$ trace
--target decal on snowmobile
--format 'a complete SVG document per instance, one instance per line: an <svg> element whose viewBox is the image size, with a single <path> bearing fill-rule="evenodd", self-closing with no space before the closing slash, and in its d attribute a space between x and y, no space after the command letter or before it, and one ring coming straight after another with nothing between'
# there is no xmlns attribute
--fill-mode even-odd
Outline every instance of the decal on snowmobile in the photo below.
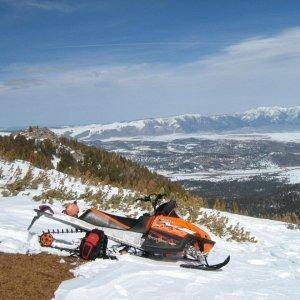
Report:
<svg viewBox="0 0 300 300"><path fill-rule="evenodd" d="M154 231L150 231L147 237L148 239L153 240L156 244L163 243L164 243L170 246L174 246L178 244L172 238L168 239L161 234L158 234L160 233Z"/></svg>

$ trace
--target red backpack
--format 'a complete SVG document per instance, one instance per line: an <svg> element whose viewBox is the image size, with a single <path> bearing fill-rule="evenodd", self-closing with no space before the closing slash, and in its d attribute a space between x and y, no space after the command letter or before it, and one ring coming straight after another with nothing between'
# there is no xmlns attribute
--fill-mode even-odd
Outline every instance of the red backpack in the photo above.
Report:
<svg viewBox="0 0 300 300"><path fill-rule="evenodd" d="M79 249L79 254L82 259L87 260L94 260L97 258L103 258L107 257L106 251L107 247L107 243L108 241L107 237L102 230L94 229L92 231L88 232L82 240Z"/></svg>

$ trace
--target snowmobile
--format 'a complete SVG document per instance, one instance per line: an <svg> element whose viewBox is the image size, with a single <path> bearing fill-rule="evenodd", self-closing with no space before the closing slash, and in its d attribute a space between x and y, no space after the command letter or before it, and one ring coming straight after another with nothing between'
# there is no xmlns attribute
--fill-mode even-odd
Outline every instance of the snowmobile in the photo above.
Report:
<svg viewBox="0 0 300 300"><path fill-rule="evenodd" d="M215 243L211 238L209 234L194 224L183 219L178 211L176 201L171 200L162 204L158 205L165 195L161 194L152 194L141 198L136 199L137 201L150 202L153 208L153 212L144 214L138 218L132 218L115 215L104 211L93 208L87 210L79 217L68 215L64 213L55 213L48 205L41 205L39 209L35 209L36 214L28 228L28 231L36 221L42 216L52 219L72 227L72 230L65 230L64 233L76 232L81 231L88 233L92 232L96 230L103 232L107 239L113 241L127 250L132 249L141 253L146 257L153 258L163 258L185 261L180 267L208 270L217 270L229 263L230 255L223 262L214 265L210 265L207 260L207 256L212 249ZM53 231L47 230L40 237L40 245L47 247L52 247L54 240L52 233L59 233L60 231Z"/></svg>

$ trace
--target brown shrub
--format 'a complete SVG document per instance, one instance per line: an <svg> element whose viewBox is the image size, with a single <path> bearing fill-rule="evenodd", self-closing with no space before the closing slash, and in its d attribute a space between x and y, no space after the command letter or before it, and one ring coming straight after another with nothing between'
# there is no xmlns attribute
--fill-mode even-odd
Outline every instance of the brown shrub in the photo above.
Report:
<svg viewBox="0 0 300 300"><path fill-rule="evenodd" d="M95 193L89 189L86 189L85 193L82 194L78 197L81 199L83 199L91 203L91 205L96 207L103 204L106 196L100 189L96 192Z"/></svg>
<svg viewBox="0 0 300 300"><path fill-rule="evenodd" d="M300 224L287 223L286 225L287 229L293 230L297 230L298 229L299 231L300 227Z"/></svg>
<svg viewBox="0 0 300 300"><path fill-rule="evenodd" d="M37 196L35 196L32 198L36 201L46 201L52 203L54 199L59 200L63 202L64 201L75 199L77 199L77 195L71 192L66 192L66 190L62 188L58 188L60 189L52 189L48 190Z"/></svg>
<svg viewBox="0 0 300 300"><path fill-rule="evenodd" d="M20 178L20 176L21 175L17 175L17 179L15 181L11 183L6 185L6 187L9 192L11 196L15 196L20 192L24 190L30 186L30 182L31 182L33 178L32 170L30 167L27 172L23 178ZM17 173L19 174L19 172Z"/></svg>
<svg viewBox="0 0 300 300"><path fill-rule="evenodd" d="M255 243L257 242L254 237L251 236L249 231L247 231L237 223L235 226L229 224L229 218L218 213L209 214L205 212L201 212L198 221L205 226L214 234L220 237L226 238L228 241L245 242L250 242Z"/></svg>
<svg viewBox="0 0 300 300"><path fill-rule="evenodd" d="M2 197L9 197L10 195L10 194L9 190L6 190L6 189L1 192Z"/></svg>
<svg viewBox="0 0 300 300"><path fill-rule="evenodd" d="M33 179L30 183L29 188L33 189L37 189L39 185L41 185L42 184L45 189L49 188L50 186L50 180L46 172L45 171L41 171L36 178Z"/></svg>

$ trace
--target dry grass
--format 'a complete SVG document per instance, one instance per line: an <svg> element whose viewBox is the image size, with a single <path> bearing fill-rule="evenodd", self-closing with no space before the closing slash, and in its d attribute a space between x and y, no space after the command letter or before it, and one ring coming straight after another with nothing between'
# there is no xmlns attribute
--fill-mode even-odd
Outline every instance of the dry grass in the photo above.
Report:
<svg viewBox="0 0 300 300"><path fill-rule="evenodd" d="M247 232L238 222L235 226L229 224L229 218L218 213L209 214L205 212L201 212L198 221L209 229L215 235L220 237L225 238L229 241L244 242L249 242L256 243L257 241L251 234L248 230Z"/></svg>
<svg viewBox="0 0 300 300"><path fill-rule="evenodd" d="M0 299L52 299L56 290L62 281L73 278L73 274L69 270L75 267L72 263L78 264L80 261L76 258L64 257L65 263L59 263L61 257L47 254L30 255L0 253Z"/></svg>
<svg viewBox="0 0 300 300"><path fill-rule="evenodd" d="M37 196L35 196L32 198L36 201L45 201L51 203L52 203L54 199L59 200L63 202L64 201L70 200L77 199L77 195L71 192L67 192L65 189L61 188L57 189L51 189L47 190L41 194Z"/></svg>
<svg viewBox="0 0 300 300"><path fill-rule="evenodd" d="M40 186L38 185L42 185L44 189L49 189L50 185L50 179L48 175L45 171L41 171L36 178L33 179L30 183L29 188L34 189L36 189Z"/></svg>
<svg viewBox="0 0 300 300"><path fill-rule="evenodd" d="M6 189L9 191L9 195L14 196L15 196L20 192L28 188L33 178L32 170L30 167L29 169L23 178L20 178L20 175L16 176L17 179L13 182L9 184L6 185Z"/></svg>
<svg viewBox="0 0 300 300"><path fill-rule="evenodd" d="M102 191L100 189L96 192L91 191L90 189L86 189L85 193L84 193L79 196L80 199L84 199L86 201L90 202L92 206L96 206L95 207L100 205L100 206L104 203L104 199L105 199L107 195Z"/></svg>

